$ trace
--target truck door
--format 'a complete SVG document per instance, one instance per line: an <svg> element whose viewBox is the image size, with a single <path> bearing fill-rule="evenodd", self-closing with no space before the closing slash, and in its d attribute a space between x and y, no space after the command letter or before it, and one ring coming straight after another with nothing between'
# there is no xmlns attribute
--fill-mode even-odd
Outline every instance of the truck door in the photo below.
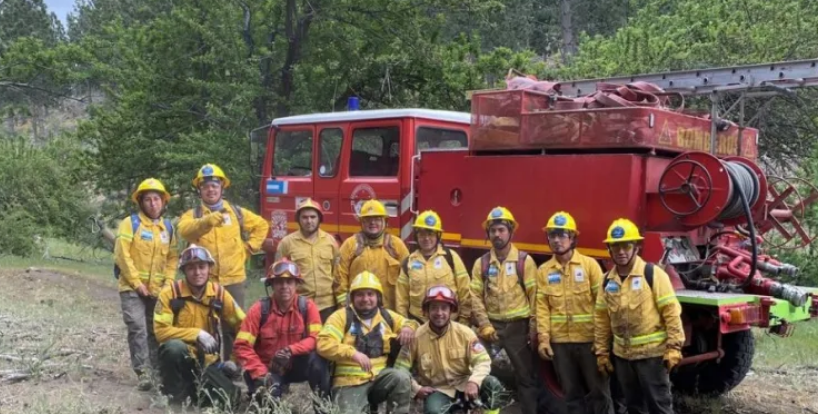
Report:
<svg viewBox="0 0 818 414"><path fill-rule="evenodd" d="M341 184L340 194L341 198L341 232L345 238L359 231L360 226L356 217L361 205L367 199L376 198L385 204L389 213L388 230L398 236L400 229L398 208L401 197L400 190L401 162L401 120L380 120L351 123L350 128L351 144L344 151L345 159L346 177Z"/></svg>
<svg viewBox="0 0 818 414"><path fill-rule="evenodd" d="M272 239L279 240L288 233L298 228L295 222L294 213L297 202L303 198L313 196L314 162L313 158L314 148L314 128L310 126L294 126L277 129L273 137L270 176L266 179L262 196L264 200L263 204L268 208L263 213L267 219L271 220Z"/></svg>
<svg viewBox="0 0 818 414"><path fill-rule="evenodd" d="M335 125L317 125L318 137L316 154L318 169L318 173L314 185L314 198L323 209L324 217L322 228L326 231L337 236L339 232L339 218L341 210L339 191L341 182L341 155L347 125L341 124Z"/></svg>

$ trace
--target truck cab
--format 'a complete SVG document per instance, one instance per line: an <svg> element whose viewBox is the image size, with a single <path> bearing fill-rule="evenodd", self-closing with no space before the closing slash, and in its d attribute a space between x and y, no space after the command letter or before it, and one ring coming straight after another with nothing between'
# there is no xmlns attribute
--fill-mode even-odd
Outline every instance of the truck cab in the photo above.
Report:
<svg viewBox="0 0 818 414"><path fill-rule="evenodd" d="M437 148L466 149L471 117L469 113L422 109L386 109L310 114L274 119L268 131L260 187L260 210L263 217L271 221L271 236L277 241L298 228L294 215L295 208L303 198L312 197L324 209L324 219L321 228L341 240L360 231L357 214L363 201L373 198L379 199L386 205L389 216L387 226L389 232L406 239L411 232L412 208L411 180L415 156L423 149Z"/></svg>

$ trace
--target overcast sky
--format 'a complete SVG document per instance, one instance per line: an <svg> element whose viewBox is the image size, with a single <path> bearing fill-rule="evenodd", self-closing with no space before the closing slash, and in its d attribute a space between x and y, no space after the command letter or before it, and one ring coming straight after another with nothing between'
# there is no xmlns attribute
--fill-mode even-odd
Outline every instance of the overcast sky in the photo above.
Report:
<svg viewBox="0 0 818 414"><path fill-rule="evenodd" d="M73 10L74 0L44 0L49 10L50 11L56 14L58 18L62 21L63 25L67 30L67 25L66 20L67 14Z"/></svg>

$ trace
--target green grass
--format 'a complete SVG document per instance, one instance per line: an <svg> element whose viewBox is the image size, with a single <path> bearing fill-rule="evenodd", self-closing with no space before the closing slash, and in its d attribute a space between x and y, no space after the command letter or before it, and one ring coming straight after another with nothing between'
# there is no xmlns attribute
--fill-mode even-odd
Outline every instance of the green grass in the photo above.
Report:
<svg viewBox="0 0 818 414"><path fill-rule="evenodd" d="M818 353L818 320L796 323L794 333L791 337L783 338L768 334L763 329L754 331L756 342L756 349L754 360L754 367L773 368L803 366L818 367L818 362L815 358Z"/></svg>
<svg viewBox="0 0 818 414"><path fill-rule="evenodd" d="M26 268L33 267L47 269L67 271L74 271L84 275L101 278L109 278L113 282L113 256L112 252L99 248L94 248L82 246L58 239L45 239L43 243L43 254L39 257L23 258L12 256L0 256L0 268Z"/></svg>

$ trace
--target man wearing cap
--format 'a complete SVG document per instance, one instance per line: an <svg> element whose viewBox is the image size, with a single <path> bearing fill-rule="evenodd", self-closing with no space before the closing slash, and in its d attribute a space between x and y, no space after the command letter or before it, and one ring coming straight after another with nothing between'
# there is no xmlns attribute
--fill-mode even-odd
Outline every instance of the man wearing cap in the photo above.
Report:
<svg viewBox="0 0 818 414"><path fill-rule="evenodd" d="M286 389L289 384L308 381L313 391L328 395L329 389L319 390L322 375L326 375L326 366L323 360L315 354L316 338L322 326L318 310L313 301L296 293L296 286L305 282L296 264L284 259L275 263L269 268L264 282L266 291L272 287L272 293L251 306L238 333L234 348L237 360L245 370L244 376L251 396L260 390L268 391L272 397L279 398Z"/></svg>
<svg viewBox="0 0 818 414"><path fill-rule="evenodd" d="M155 308L154 321L154 329L159 344L159 368L162 379L162 392L181 402L188 396L196 401L198 397L196 383L202 372L217 362L227 360L224 351L226 344L220 332L222 321L233 327L238 327L245 316L228 291L215 282L209 281L210 268L216 263L208 250L195 244L182 251L179 267L185 275L184 279L172 283L164 288L161 292ZM218 365L228 377L237 374L239 369L232 362L228 361L223 365Z"/></svg>
<svg viewBox="0 0 818 414"><path fill-rule="evenodd" d="M200 205L183 214L178 224L180 236L190 243L194 243L206 248L212 253L216 261L210 270L210 278L228 290L240 307L244 308L245 289L244 284L246 278L245 263L249 256L260 250L270 227L265 220L248 210L223 200L223 190L229 188L230 181L219 167L213 164L207 164L200 168L193 182L193 186L198 190L201 201ZM232 346L235 334L230 326L223 326L225 333L228 339L227 348L228 355L232 354ZM246 240L243 239L243 231L249 234Z"/></svg>
<svg viewBox="0 0 818 414"><path fill-rule="evenodd" d="M424 414L445 414L457 406L467 409L481 407L484 414L497 414L506 400L506 393L498 380L490 375L491 359L473 331L468 327L451 320L451 316L458 311L458 299L454 292L447 286L440 285L431 287L424 296L422 308L429 321L419 327L416 333L416 340L409 345L402 348L395 367L404 369L408 372L417 371L416 378L412 380L412 392L415 397L424 401Z"/></svg>
<svg viewBox="0 0 818 414"><path fill-rule="evenodd" d="M157 368L158 345L153 328L153 312L157 297L161 289L175 280L178 252L171 221L162 217L170 196L161 182L153 177L141 182L131 199L139 208L139 212L133 214L120 223L114 247L115 267L114 273L118 280L123 318L128 330L128 342L132 367L139 380L138 389L145 391L152 387L151 371Z"/></svg>
<svg viewBox="0 0 818 414"><path fill-rule="evenodd" d="M536 307L539 341L538 346L539 354L543 359L552 361L564 392L568 414L613 414L608 377L598 373L593 347L594 335L594 305L602 277L602 270L597 261L576 251L578 231L576 221L568 212L561 211L552 215L544 228L553 257L539 267L537 278L537 298Z"/></svg>
<svg viewBox="0 0 818 414"><path fill-rule="evenodd" d="M298 283L298 293L313 300L319 310L322 322L326 320L336 309L335 296L333 290L333 286L340 253L339 247L335 237L320 229L323 218L322 210L312 199L308 198L299 204L295 212L295 217L300 230L284 237L279 244L276 255L277 259L288 258L297 265L301 273L303 283Z"/></svg>
<svg viewBox="0 0 818 414"><path fill-rule="evenodd" d="M345 240L340 249L340 263L338 267L338 283L336 293L336 300L338 304L346 303L350 284L351 278L364 271L368 271L376 275L383 287L383 306L388 309L395 310L395 291L402 261L409 256L409 251L401 239L388 233L386 227L388 216L387 210L383 203L375 199L364 202L358 214L361 224L361 232Z"/></svg>
<svg viewBox="0 0 818 414"><path fill-rule="evenodd" d="M605 241L615 266L604 276L595 307L595 349L599 371L607 376L614 372L625 396L629 414L673 414L669 372L682 361L681 349L686 339L681 319L681 308L668 274L661 268L651 263L646 263L638 254L643 239L636 224L623 218L615 220L610 226ZM613 341L613 364L610 354Z"/></svg>
<svg viewBox="0 0 818 414"><path fill-rule="evenodd" d="M484 223L484 228L492 246L491 250L476 260L472 272L471 290L473 297L473 312L477 321L478 335L486 341L499 344L506 352L514 369L518 391L518 398L524 413L534 413L537 409L538 386L535 379L536 357L532 348L536 342L536 319L534 309L536 294L536 264L532 258L512 244L511 240L518 225L511 212L506 208L499 206L490 211Z"/></svg>

